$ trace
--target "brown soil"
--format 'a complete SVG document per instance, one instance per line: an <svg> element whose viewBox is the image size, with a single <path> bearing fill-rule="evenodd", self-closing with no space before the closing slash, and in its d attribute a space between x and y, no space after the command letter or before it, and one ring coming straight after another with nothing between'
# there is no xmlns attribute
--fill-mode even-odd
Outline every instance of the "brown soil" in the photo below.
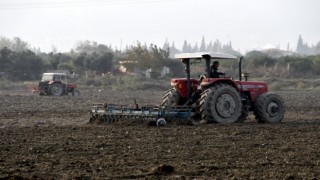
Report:
<svg viewBox="0 0 320 180"><path fill-rule="evenodd" d="M196 126L178 125L173 124L163 127L156 127L148 126L144 123L118 123L106 125L93 125L87 124L90 117L89 111L93 103L104 102L120 104L133 104L134 97L140 105L158 104L164 92L138 91L117 92L97 89L88 91L81 91L81 97L64 96L60 97L50 97L34 95L24 93L0 92L0 131L1 135L0 160L0 179L126 179L195 179L234 179L311 179L320 177L320 93L312 91L299 91L277 92L285 99L286 111L284 122L277 124L262 124L256 123L252 114L244 123L227 125L205 124Z"/></svg>

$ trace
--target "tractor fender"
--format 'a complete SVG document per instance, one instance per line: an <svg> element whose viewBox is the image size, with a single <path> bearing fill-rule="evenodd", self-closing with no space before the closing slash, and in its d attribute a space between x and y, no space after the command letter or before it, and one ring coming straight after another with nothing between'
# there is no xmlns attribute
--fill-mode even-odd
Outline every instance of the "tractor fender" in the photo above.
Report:
<svg viewBox="0 0 320 180"><path fill-rule="evenodd" d="M50 81L48 84L52 86L54 84L59 84L63 85L64 84L59 81Z"/></svg>
<svg viewBox="0 0 320 180"><path fill-rule="evenodd" d="M206 89L216 84L227 84L233 87L238 91L239 91L239 89L236 83L236 82L229 78L207 78L203 79L203 80L200 85L201 85L202 89Z"/></svg>

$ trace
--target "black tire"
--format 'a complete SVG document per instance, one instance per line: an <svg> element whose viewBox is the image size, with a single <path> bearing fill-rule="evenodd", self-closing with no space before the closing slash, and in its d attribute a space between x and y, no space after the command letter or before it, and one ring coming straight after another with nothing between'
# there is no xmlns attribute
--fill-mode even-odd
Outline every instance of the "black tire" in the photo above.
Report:
<svg viewBox="0 0 320 180"><path fill-rule="evenodd" d="M181 105L179 104L181 96L180 95L176 88L172 88L167 91L166 92L162 99L162 100L160 104L160 106L170 106Z"/></svg>
<svg viewBox="0 0 320 180"><path fill-rule="evenodd" d="M282 121L284 117L285 109L284 103L282 98L279 95L269 92L261 94L256 101L255 106L255 115L258 122L263 123L278 123Z"/></svg>
<svg viewBox="0 0 320 180"><path fill-rule="evenodd" d="M59 96L63 95L63 88L62 84L58 83L55 83L51 85L50 90L51 95L55 96Z"/></svg>
<svg viewBox="0 0 320 180"><path fill-rule="evenodd" d="M80 92L77 90L73 90L72 93L73 96L80 96Z"/></svg>
<svg viewBox="0 0 320 180"><path fill-rule="evenodd" d="M213 123L226 124L233 123L237 121L241 115L242 109L242 103L238 91L234 88L229 85L225 84L217 84L206 90L201 94L200 103L200 112L202 119L209 123Z"/></svg>

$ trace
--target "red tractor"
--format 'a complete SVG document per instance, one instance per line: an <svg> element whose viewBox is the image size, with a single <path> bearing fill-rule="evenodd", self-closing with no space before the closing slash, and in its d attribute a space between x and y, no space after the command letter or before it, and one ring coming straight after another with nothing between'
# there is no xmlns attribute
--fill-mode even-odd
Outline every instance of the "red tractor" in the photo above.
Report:
<svg viewBox="0 0 320 180"><path fill-rule="evenodd" d="M244 81L242 79L242 70L241 65L243 57L239 58L226 54L202 53L183 53L175 55L175 58L181 60L185 65L187 78L175 78L171 80L171 84L172 88L165 93L160 106L192 106L197 116L208 123L225 123L242 122L247 118L249 111L253 112L258 122L267 123L276 123L282 121L285 111L284 103L281 97L274 93L268 91L268 85L264 82L255 82L247 81L247 75ZM210 66L211 60L225 60L223 59L238 60L239 62L239 80L235 80L230 77L210 78ZM202 76L200 80L195 78L190 78L190 64L194 62L200 62L204 59L205 63L206 75Z"/></svg>
<svg viewBox="0 0 320 180"><path fill-rule="evenodd" d="M77 85L72 83L68 83L67 81L67 77L65 73L43 73L42 78L38 85L37 91L39 94L40 95L51 95L56 96L67 95L70 93L74 96L79 96L80 94L80 92L76 89L77 87Z"/></svg>

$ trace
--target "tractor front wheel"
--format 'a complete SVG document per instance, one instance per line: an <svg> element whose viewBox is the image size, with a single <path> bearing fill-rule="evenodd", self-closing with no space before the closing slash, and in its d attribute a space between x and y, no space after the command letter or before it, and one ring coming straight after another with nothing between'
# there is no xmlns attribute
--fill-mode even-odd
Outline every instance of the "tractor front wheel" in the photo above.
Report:
<svg viewBox="0 0 320 180"><path fill-rule="evenodd" d="M77 90L73 90L72 93L73 96L80 96L80 92Z"/></svg>
<svg viewBox="0 0 320 180"><path fill-rule="evenodd" d="M242 110L242 103L239 94L236 89L226 84L217 84L206 90L201 94L200 103L200 112L202 119L209 123L214 123L225 124L232 123L236 122L240 118Z"/></svg>
<svg viewBox="0 0 320 180"><path fill-rule="evenodd" d="M284 103L280 95L268 92L259 96L255 104L255 111L254 111L257 121L263 123L276 123L281 122L284 117L285 110Z"/></svg>
<svg viewBox="0 0 320 180"><path fill-rule="evenodd" d="M166 92L162 99L161 104L160 102L160 106L172 106L179 105L180 99L181 97L179 93L176 88L172 88L167 91Z"/></svg>

